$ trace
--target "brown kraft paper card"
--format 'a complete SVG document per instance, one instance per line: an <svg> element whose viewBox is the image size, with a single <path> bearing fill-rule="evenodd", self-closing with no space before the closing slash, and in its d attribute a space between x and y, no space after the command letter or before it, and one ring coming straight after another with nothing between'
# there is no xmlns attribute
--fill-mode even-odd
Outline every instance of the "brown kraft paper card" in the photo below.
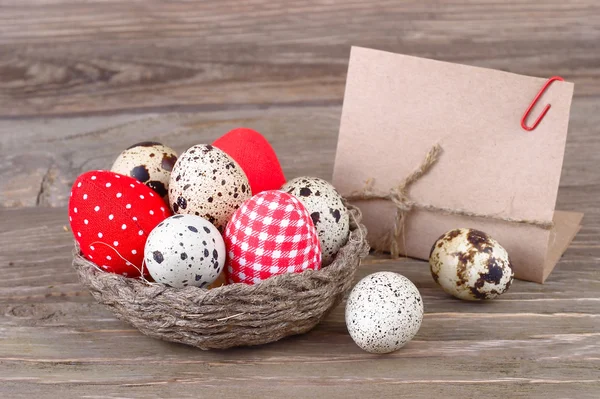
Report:
<svg viewBox="0 0 600 399"><path fill-rule="evenodd" d="M580 228L583 213L554 211L565 149L570 108L574 87L573 83L557 81L552 84L533 109L528 121L531 125L546 104L551 104L551 108L534 131L525 131L520 124L522 115L547 80L499 71L431 60L357 47L353 47L351 53L332 184L345 196L364 190L367 181L371 180L375 191L386 192L399 184L420 165L433 146L439 145L442 151L437 162L408 189L410 200L417 204L468 211L494 218L455 215L413 208L405 214L403 236L397 241L401 254L427 260L433 243L445 232L458 227L475 228L488 233L508 250L517 278L543 283ZM362 209L370 243L374 249L389 250L389 243L384 240L394 228L396 208L390 200L371 199L354 201ZM554 222L551 230L524 223L508 222L497 218Z"/></svg>

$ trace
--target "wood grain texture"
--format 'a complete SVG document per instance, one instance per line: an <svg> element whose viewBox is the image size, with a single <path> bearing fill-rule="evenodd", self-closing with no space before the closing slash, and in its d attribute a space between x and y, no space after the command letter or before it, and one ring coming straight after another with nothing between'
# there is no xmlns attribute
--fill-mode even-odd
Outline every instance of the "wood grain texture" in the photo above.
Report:
<svg viewBox="0 0 600 399"><path fill-rule="evenodd" d="M600 48L600 4L595 0L565 2L561 0L500 2L487 0L427 1L354 0L341 2L317 0L272 2L267 0L202 2L198 1L143 1L1 0L0 5L0 115L13 117L102 113L118 111L152 112L156 110L208 110L275 105L317 105L342 102L350 44L539 76L560 75L576 83L578 96L597 95L600 86L598 55Z"/></svg>
<svg viewBox="0 0 600 399"><path fill-rule="evenodd" d="M65 208L1 210L0 255L0 365L0 397L110 397L197 397L197 393L227 397L347 397L349 391L371 397L396 397L400 391L416 398L473 396L528 398L557 397L595 398L600 387L600 276L598 269L600 230L600 213L591 213L586 224L546 285L516 281L511 290L498 300L485 303L467 303L448 297L432 282L426 262L411 260L390 261L380 256L369 256L360 270L360 277L382 269L403 273L416 284L423 296L426 313L422 327L415 339L399 352L382 356L367 354L357 347L346 332L342 304L311 333L260 347L206 352L145 337L97 304L79 284L70 266L71 234L63 229L66 219ZM580 189L566 189L567 196L591 209L594 205Z"/></svg>
<svg viewBox="0 0 600 399"><path fill-rule="evenodd" d="M600 3L590 0L533 2L520 0L506 2L485 0L423 1L221 1L217 2L140 0L0 0L0 345L0 398L17 398L292 397L537 398L598 398L600 387L600 198ZM72 242L65 208L72 180L83 171L109 167L121 149L141 140L159 140L181 151L194 144L210 142L233 127L246 126L260 130L272 143L288 176L310 175L331 178L349 51L351 44L537 76L561 75L576 85L557 208L586 212L583 228L545 285L516 281L508 293L489 303L466 303L448 297L432 282L426 262L370 256L360 270L360 276L385 269L403 273L417 285L424 299L426 315L420 333L404 349L384 357L361 352L346 332L342 304L311 333L261 347L205 352L144 337L93 301L70 267Z"/></svg>
<svg viewBox="0 0 600 399"><path fill-rule="evenodd" d="M212 142L230 129L241 126L251 127L263 133L275 148L287 176L313 175L331 180L341 111L341 106L298 107L273 107L262 110L239 110L177 113L133 114L60 118L32 118L25 120L0 120L0 150L3 155L0 159L0 206L10 207L33 206L66 206L71 185L78 175L91 169L108 169L122 150L137 142L148 140L160 141L181 152L195 144ZM572 112L561 182L562 187L600 185L600 176L596 165L600 161L598 128L600 120L599 98L575 98Z"/></svg>
<svg viewBox="0 0 600 399"><path fill-rule="evenodd" d="M28 206L66 206L71 184L79 173L93 169L109 169L119 153L134 143L147 140L154 140L162 142L181 152L195 144L212 142L230 129L241 126L251 127L263 133L270 141L283 162L284 170L289 177L310 174L331 179L339 122L340 106L312 108L288 108L284 109L223 111L195 113L174 113L50 119L44 120L36 118L23 121L0 121L0 148L5 155L0 162L0 205L9 207Z"/></svg>

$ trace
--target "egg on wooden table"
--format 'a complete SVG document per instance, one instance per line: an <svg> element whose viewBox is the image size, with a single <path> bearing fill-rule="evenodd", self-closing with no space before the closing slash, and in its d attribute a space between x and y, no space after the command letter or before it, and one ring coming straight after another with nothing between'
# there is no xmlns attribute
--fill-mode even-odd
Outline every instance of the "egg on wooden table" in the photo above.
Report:
<svg viewBox="0 0 600 399"><path fill-rule="evenodd" d="M166 219L155 227L148 237L144 250L146 266L150 274L156 282L179 288L189 286L206 287L217 279L221 273L225 263L226 251L222 237L216 228L204 218L193 215L175 215Z"/></svg>
<svg viewBox="0 0 600 399"><path fill-rule="evenodd" d="M214 146L201 144L193 146L182 154L176 162L171 175L169 191L169 200L174 213L183 214L191 214L203 217L216 226L219 231L223 231L227 222L235 210L239 208L241 204L252 196L250 187L247 177L239 165L228 155Z"/></svg>
<svg viewBox="0 0 600 399"><path fill-rule="evenodd" d="M449 231L440 237L432 247L429 259L431 274L435 281L448 293L460 299L472 301L486 299L492 299L502 294L508 290L513 282L514 274L511 262L507 252L498 242L485 233L475 229L462 228Z"/></svg>
<svg viewBox="0 0 600 399"><path fill-rule="evenodd" d="M360 280L352 290L348 298L345 311L345 317L347 328L354 342L365 351L372 353L388 353L398 350L413 338L420 328L423 317L423 304L421 296L415 285L407 278L399 274L391 272L378 272L369 275Z"/></svg>
<svg viewBox="0 0 600 399"><path fill-rule="evenodd" d="M74 182L69 203L69 217L71 229L84 257L94 263L103 270L131 277L139 277L142 269L144 246L148 235L155 226L171 215L170 209L160 196L147 186L130 177L107 171L89 171L79 176Z"/></svg>
<svg viewBox="0 0 600 399"><path fill-rule="evenodd" d="M313 177L298 177L288 182L282 186L282 190L294 195L304 204L308 211L317 230L323 253L323 267L330 264L341 247L346 244L349 234L349 213L335 187L328 182L322 179Z"/></svg>
<svg viewBox="0 0 600 399"><path fill-rule="evenodd" d="M117 158L111 167L111 171L132 177L145 184L156 192L167 201L170 175L177 158L177 153L171 148L157 142L141 142L131 146L122 152Z"/></svg>

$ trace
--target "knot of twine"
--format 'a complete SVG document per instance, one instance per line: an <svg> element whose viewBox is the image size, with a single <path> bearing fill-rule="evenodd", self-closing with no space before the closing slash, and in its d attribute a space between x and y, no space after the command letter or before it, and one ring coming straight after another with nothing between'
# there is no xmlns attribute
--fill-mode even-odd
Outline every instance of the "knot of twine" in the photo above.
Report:
<svg viewBox="0 0 600 399"><path fill-rule="evenodd" d="M389 249L392 257L397 258L400 254L399 242L401 237L404 237L405 220L408 213L414 209L423 210L450 215L456 215L477 218L489 219L511 223L530 225L544 229L549 230L554 226L552 221L521 219L474 212L462 209L435 206L430 204L425 204L416 202L410 198L409 193L410 186L430 171L432 167L436 164L442 151L441 145L436 144L429 151L419 166L410 174L402 180L400 184L385 192L374 190L374 179L367 180L365 187L360 191L351 193L346 199L350 201L365 200L388 200L392 202L396 208L395 219L393 229L386 234L385 242L389 242Z"/></svg>

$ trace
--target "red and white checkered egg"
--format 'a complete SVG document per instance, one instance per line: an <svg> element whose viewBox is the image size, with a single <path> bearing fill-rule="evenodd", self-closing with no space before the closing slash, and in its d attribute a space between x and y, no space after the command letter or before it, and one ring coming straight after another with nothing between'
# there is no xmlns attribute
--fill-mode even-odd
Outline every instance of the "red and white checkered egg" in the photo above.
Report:
<svg viewBox="0 0 600 399"><path fill-rule="evenodd" d="M317 233L311 218L303 204L292 195L281 191L272 190L262 192L249 199L234 213L225 230L224 237L228 255L226 272L228 283L239 283L254 284L278 274L300 272L309 269L317 270L321 268L321 249Z"/></svg>
<svg viewBox="0 0 600 399"><path fill-rule="evenodd" d="M142 268L145 242L153 228L171 214L169 207L152 189L133 178L108 171L90 171L79 176L73 184L69 206L69 217L71 229L84 257L91 261L104 270L130 277L138 277Z"/></svg>

